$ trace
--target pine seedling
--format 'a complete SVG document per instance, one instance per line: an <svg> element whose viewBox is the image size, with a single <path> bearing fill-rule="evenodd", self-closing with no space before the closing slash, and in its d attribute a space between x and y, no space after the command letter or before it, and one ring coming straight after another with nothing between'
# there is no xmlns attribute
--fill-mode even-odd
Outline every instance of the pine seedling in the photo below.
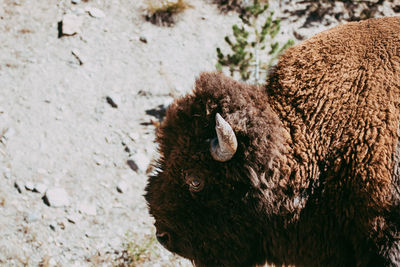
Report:
<svg viewBox="0 0 400 267"><path fill-rule="evenodd" d="M268 4L261 4L258 0L254 0L252 5L245 8L245 12L239 16L242 22L239 26L235 24L232 28L234 40L227 36L225 38L233 53L224 55L219 47L217 51L218 62L216 68L221 71L223 67L228 67L232 77L235 73L239 73L242 80L247 81L251 78L255 84L265 81L269 69L273 65L280 54L294 43L291 39L282 46L280 46L278 41L273 41L280 30L280 19L274 19L274 13L268 11ZM263 24L260 24L260 18L266 18ZM268 57L265 63L262 59L266 54ZM259 54L265 51L262 55Z"/></svg>

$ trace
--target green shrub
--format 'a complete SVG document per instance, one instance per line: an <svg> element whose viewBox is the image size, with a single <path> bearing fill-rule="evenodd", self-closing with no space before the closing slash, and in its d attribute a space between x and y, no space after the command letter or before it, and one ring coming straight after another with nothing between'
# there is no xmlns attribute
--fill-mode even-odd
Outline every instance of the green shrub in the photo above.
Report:
<svg viewBox="0 0 400 267"><path fill-rule="evenodd" d="M273 12L268 11L268 4L261 4L258 0L254 0L253 4L245 8L245 11L239 16L242 24L232 26L234 41L227 35L224 40L229 44L233 54L224 55L219 47L217 49L218 62L216 68L221 71L223 67L228 67L232 77L235 73L239 73L242 80L247 81L252 78L255 84L265 81L269 68L273 65L280 54L289 47L294 44L293 40L289 40L284 45L280 46L278 41L273 41L280 30L280 19L274 19ZM269 56L264 62L261 57L265 55ZM266 18L264 22L260 24L260 18Z"/></svg>

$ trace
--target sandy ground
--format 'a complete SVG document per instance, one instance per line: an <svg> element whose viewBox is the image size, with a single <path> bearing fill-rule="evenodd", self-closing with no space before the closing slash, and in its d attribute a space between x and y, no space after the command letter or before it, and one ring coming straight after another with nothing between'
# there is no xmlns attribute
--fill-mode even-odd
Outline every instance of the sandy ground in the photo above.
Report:
<svg viewBox="0 0 400 267"><path fill-rule="evenodd" d="M157 157L153 121L157 121L159 112L177 97L190 91L196 77L203 71L215 71L216 57L215 47L227 48L223 37L231 32L231 26L239 21L237 13L222 14L214 3L204 0L190 0L193 7L178 16L176 24L171 27L155 26L144 19L145 1L95 0L73 4L69 1L0 0L0 210L0 266L109 266L128 263L118 258L128 244L140 250L144 257L137 265L152 266L178 266L191 264L159 247L152 238L154 230L143 196L147 169L151 160ZM282 42L299 34L307 38L320 31L342 22L330 17L323 23L316 23L306 28L301 28L306 18L290 17L284 10L299 10L302 6L293 1L271 1L271 6L279 16L288 17L282 21L282 32L278 37ZM82 24L78 33L72 36L58 37L59 23L66 14L74 14ZM62 198L48 205L43 197L55 188L62 188L55 195ZM390 1L382 7L381 14L394 15L392 8L396 3ZM86 10L95 7L104 12L104 16L92 17ZM136 163L129 167L128 160ZM112 107L110 99L118 106Z"/></svg>

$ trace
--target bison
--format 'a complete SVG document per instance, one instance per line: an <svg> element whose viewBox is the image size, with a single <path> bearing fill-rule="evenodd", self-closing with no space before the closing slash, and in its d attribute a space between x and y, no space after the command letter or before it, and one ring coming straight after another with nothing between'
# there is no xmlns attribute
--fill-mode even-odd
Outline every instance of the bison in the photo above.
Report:
<svg viewBox="0 0 400 267"><path fill-rule="evenodd" d="M400 18L393 17L367 20L339 26L323 32L300 44L287 50L263 86L251 85L233 80L218 72L201 74L192 93L176 100L167 111L166 117L157 132L160 156L156 172L149 177L145 195L151 216L155 217L156 237L165 248L190 260L197 266L255 266L264 264L306 266L400 266Z"/></svg>

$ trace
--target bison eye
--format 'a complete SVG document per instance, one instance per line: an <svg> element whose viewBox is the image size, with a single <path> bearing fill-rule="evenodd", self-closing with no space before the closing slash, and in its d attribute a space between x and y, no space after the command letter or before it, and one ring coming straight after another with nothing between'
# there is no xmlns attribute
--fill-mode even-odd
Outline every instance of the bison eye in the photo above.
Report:
<svg viewBox="0 0 400 267"><path fill-rule="evenodd" d="M188 177L187 179L187 183L189 186L190 191L194 192L198 192L202 190L204 186L203 181L201 179L194 177Z"/></svg>
<svg viewBox="0 0 400 267"><path fill-rule="evenodd" d="M200 182L199 180L194 179L193 181L192 179L190 186L194 189L200 188L201 183Z"/></svg>

